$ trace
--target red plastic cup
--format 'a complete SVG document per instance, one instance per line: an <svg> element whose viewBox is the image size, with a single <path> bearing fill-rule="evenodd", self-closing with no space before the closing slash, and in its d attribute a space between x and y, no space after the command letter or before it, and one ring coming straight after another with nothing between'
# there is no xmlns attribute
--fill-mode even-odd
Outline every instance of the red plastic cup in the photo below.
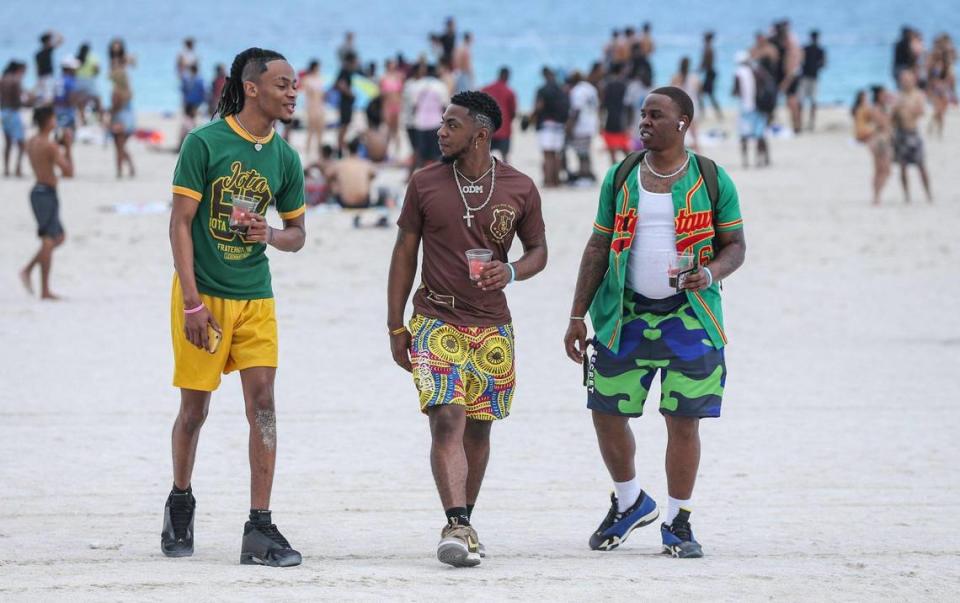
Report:
<svg viewBox="0 0 960 603"><path fill-rule="evenodd" d="M485 263L490 262L493 256L492 250L486 249L472 249L465 252L467 258L469 273L469 277L472 281L476 281L480 280L482 268Z"/></svg>
<svg viewBox="0 0 960 603"><path fill-rule="evenodd" d="M245 214L255 212L258 204L257 200L253 198L240 195L232 195L232 206L229 225L232 231L242 234L246 234L247 226L240 225L240 221L245 218Z"/></svg>

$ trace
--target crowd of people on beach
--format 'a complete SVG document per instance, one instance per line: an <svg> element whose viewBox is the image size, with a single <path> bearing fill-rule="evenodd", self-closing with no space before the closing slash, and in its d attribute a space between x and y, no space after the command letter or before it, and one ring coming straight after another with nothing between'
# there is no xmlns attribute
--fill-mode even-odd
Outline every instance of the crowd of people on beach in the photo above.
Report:
<svg viewBox="0 0 960 603"><path fill-rule="evenodd" d="M954 66L957 59L957 51L949 34L943 33L937 36L929 51L924 45L922 33L906 25L894 47L892 75L896 84L896 92L880 84L874 84L867 90L858 90L851 108L854 124L854 138L868 148L873 159L874 169L872 184L873 204L878 205L895 162L900 168L900 179L905 201L911 202L908 172L910 166L916 167L928 202L933 200L927 167L923 133L920 129L920 121L925 116L928 106L933 110L926 134L942 138L945 112L949 106L958 104Z"/></svg>
<svg viewBox="0 0 960 603"><path fill-rule="evenodd" d="M695 102L698 112L688 131L688 146L698 151L705 132L702 124L710 107L720 121L724 117L717 91L729 81L738 112L736 128L744 167L751 165L749 145L754 144L753 166L771 165L770 131L788 129L794 135L815 130L819 74L828 65L818 30L810 30L807 44L802 44L786 18L755 34L753 44L735 54L732 79L720 80L714 31L704 31L698 57L683 54L674 73L657 79L652 63L657 47L651 23L613 30L598 60L585 70L546 65L530 112L520 112L507 65L500 68L497 79L481 88L497 100L505 118L492 143L499 156L508 162L514 124L535 128L543 159L544 186L593 186L596 180L591 151L599 137L611 163L642 147L637 128L643 99L659 82L681 87ZM406 165L410 173L439 159L436 134L442 111L452 95L476 87L472 32L459 33L455 19L447 18L440 32L428 34L432 50L409 61L401 51L383 61L380 74L377 61L362 59L356 35L348 31L335 51L339 64L334 78L325 79L320 61L314 58L298 74L302 109L291 126L281 126L281 134L289 140L292 130L303 129L307 135L302 152L313 167L307 177L313 203L340 199L325 167L343 159ZM5 68L1 86L4 121L4 175L21 174L26 130L19 113L22 107L52 105L57 116L57 136L93 120L101 124L116 147L117 177L135 172L127 142L136 131L128 69L136 64L119 38L109 42L107 76L113 87L107 103L102 100L97 84L101 63L88 42L82 42L75 55L62 59L56 74L54 53L64 39L54 31L43 33L35 58L37 79L32 91L22 88L27 63L12 59ZM892 163L917 166L928 189L920 132L916 132L914 112L898 110L894 93L875 84L869 94L857 95L854 138L870 147L875 163L874 202L878 202ZM939 34L928 51L918 30L905 26L894 50L893 73L897 88L903 90L902 72L911 72L915 91L933 108L928 133L942 136L946 107L956 103L956 50L948 34ZM195 40L187 37L175 61L182 99L180 141L204 119L213 118L228 73L222 63L214 66L209 79L203 78ZM355 181L347 186L369 198L371 193ZM782 126L775 117L778 105L785 110Z"/></svg>
<svg viewBox="0 0 960 603"><path fill-rule="evenodd" d="M786 18L756 32L751 46L735 53L732 78L721 78L713 30L704 32L698 54L684 54L668 77L655 74L653 57L658 50L651 23L614 30L595 61L585 70L545 64L532 108L525 112L519 107L509 65L500 66L495 80L485 84L476 81L472 32L460 32L451 16L438 32L428 34L430 50L409 60L401 51L379 63L363 57L356 34L347 31L336 49L337 75L326 79L320 60L312 59L297 73L300 110L290 124L277 123L278 132L288 141L295 130L302 130L306 196L309 205L330 204L350 209L394 206L398 193L375 185L382 166L400 166L410 174L441 159L437 136L444 109L454 94L478 88L495 99L504 119L490 142L499 159L509 163L514 128L534 128L542 158L544 187L597 185L594 150L602 144L611 165L644 146L639 134L642 104L651 90L663 83L681 88L693 101L697 113L686 131L686 144L696 152L710 136L725 135L721 127L704 127L709 109L721 125L724 111L716 95L728 82L737 105L736 126L743 166L770 167L772 132L796 135L815 130L819 79L827 64L827 53L815 29L803 45ZM120 37L109 41L105 66L89 41L81 41L75 53L63 56L64 37L53 30L42 34L34 57L35 85L29 89L23 84L30 66L19 58L8 61L0 80L0 105L4 138L4 176L23 176L23 157L30 154L23 109L35 109L34 138L47 136L67 159L83 125L99 124L103 142L114 146L117 179L136 175L128 143L133 136L161 144L162 133L137 129L129 70L137 64ZM949 34L940 33L928 49L919 30L905 25L893 50L892 72L895 88L877 84L857 93L852 110L854 139L868 148L873 159L872 199L878 205L894 164L899 165L905 201L910 201L909 167L916 166L928 201L933 199L920 124L931 109L927 134L942 138L947 108L957 104L955 65L958 54ZM206 80L195 40L186 37L174 63L181 96L181 127L176 152L189 132L215 117L229 71L223 64L215 64ZM59 161L30 156L35 172L46 171L40 164ZM55 123L48 132L40 122L49 107ZM110 83L109 95L102 94L98 83L104 74Z"/></svg>
<svg viewBox="0 0 960 603"><path fill-rule="evenodd" d="M81 42L75 55L69 55L56 62L54 53L65 41L56 31L47 31L40 36L40 49L35 53L36 84L31 90L22 85L29 66L26 62L15 59L9 61L5 67L0 82L0 108L3 118L4 148L4 176L11 176L11 158L14 176L23 176L22 164L26 146L26 129L21 113L21 109L51 107L56 117L56 138L65 149L76 140L77 128L95 122L100 124L114 144L117 179L122 178L125 166L128 177L136 175L133 161L126 144L134 134L136 127L132 102L133 92L128 70L136 65L135 57L127 53L124 41L119 38L112 39L107 46L106 76L112 87L106 103L101 96L98 85L102 62L88 41ZM39 131L42 127L34 120L34 125Z"/></svg>

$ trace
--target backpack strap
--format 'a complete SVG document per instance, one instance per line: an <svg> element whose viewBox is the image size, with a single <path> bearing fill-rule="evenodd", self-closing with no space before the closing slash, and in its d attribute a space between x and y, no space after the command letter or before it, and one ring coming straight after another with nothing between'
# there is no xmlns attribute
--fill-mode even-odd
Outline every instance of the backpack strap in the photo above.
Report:
<svg viewBox="0 0 960 603"><path fill-rule="evenodd" d="M716 164L713 160L695 153L695 158L700 172L703 178L711 205L711 209L715 219L716 210L719 198L719 186L717 168Z"/></svg>
<svg viewBox="0 0 960 603"><path fill-rule="evenodd" d="M639 163L641 161L645 151L635 151L628 154L620 164L615 172L613 193L615 199L626 180L628 176Z"/></svg>

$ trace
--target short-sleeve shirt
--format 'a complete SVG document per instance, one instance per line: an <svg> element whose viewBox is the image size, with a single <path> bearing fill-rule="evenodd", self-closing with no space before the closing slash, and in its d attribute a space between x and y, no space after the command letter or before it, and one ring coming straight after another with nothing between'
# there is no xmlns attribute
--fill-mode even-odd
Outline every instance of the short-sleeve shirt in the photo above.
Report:
<svg viewBox="0 0 960 603"><path fill-rule="evenodd" d="M809 44L804 49L804 57L802 67L802 76L810 78L817 78L820 71L824 65L825 57L825 52L819 45L813 44Z"/></svg>
<svg viewBox="0 0 960 603"><path fill-rule="evenodd" d="M474 215L470 227L463 217L466 211L454 178L453 167L447 164L435 164L416 172L409 182L401 214L397 223L402 230L421 235L423 254L420 286L413 297L414 312L456 325L481 327L505 325L511 318L504 291L482 291L471 282L465 252L470 249L486 248L493 251L493 259L506 262L515 235L528 245L543 237L545 229L539 192L530 178L509 165L497 161L495 185L489 203ZM488 176L476 183L484 188L483 194L465 194L471 208L482 205L490 188L492 178Z"/></svg>
<svg viewBox="0 0 960 603"><path fill-rule="evenodd" d="M193 199L200 204L192 224L196 284L201 293L223 298L244 300L269 298L273 296L268 260L263 243L249 240L228 228L234 194L252 197L258 200L257 212L264 216L268 207L272 202L283 219L293 219L305 213L303 171L298 153L283 139L272 132L258 153L253 138L239 127L233 116L195 128L184 140L173 178L173 192Z"/></svg>
<svg viewBox="0 0 960 603"><path fill-rule="evenodd" d="M625 131L627 126L625 116L626 110L625 106L626 86L625 82L621 79L614 78L608 81L604 88L604 97L602 105L606 112L606 116L604 130L613 133L620 133Z"/></svg>
<svg viewBox="0 0 960 603"><path fill-rule="evenodd" d="M598 289L590 308L591 320L600 342L614 351L618 350L627 267L637 227L637 205L640 194L637 168L633 168L620 191L612 190L618 162L609 169L601 187L597 213L593 228L595 233L610 237L609 267ZM674 209L677 252L691 251L701 265L708 265L718 250L716 238L719 233L743 229L743 223L736 187L724 169L717 165L718 199L714 209L697 162L689 152L690 160L687 172L673 185L671 190ZM715 282L703 291L686 291L687 299L715 347L721 348L728 342L724 329L719 284Z"/></svg>
<svg viewBox="0 0 960 603"><path fill-rule="evenodd" d="M506 140L510 138L512 134L512 123L516 114L516 96L506 83L498 80L481 90L495 99L501 111L502 117L502 125L492 136L492 140Z"/></svg>
<svg viewBox="0 0 960 603"><path fill-rule="evenodd" d="M53 74L53 47L44 47L35 56L38 74L39 77L49 76Z"/></svg>
<svg viewBox="0 0 960 603"><path fill-rule="evenodd" d="M598 116L599 100L596 88L588 82L582 80L570 91L570 108L577 111L577 119L573 129L573 135L577 137L588 137L596 134L599 120Z"/></svg>
<svg viewBox="0 0 960 603"><path fill-rule="evenodd" d="M539 130L545 121L551 121L560 123L564 123L567 119L569 112L569 100L563 90L555 83L548 82L537 91L537 99L542 102L542 108L537 114L537 121L536 126Z"/></svg>

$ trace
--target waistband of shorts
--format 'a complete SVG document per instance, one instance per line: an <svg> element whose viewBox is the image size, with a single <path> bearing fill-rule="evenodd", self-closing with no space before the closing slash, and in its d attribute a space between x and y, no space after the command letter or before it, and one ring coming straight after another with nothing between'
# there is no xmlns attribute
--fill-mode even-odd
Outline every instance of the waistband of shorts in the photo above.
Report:
<svg viewBox="0 0 960 603"><path fill-rule="evenodd" d="M506 327L512 327L512 321L496 325L477 325L461 324L447 321L442 319L429 316L416 311L410 320L418 319L434 321L440 325L445 325L460 330L487 330L492 329L494 330Z"/></svg>
<svg viewBox="0 0 960 603"><path fill-rule="evenodd" d="M57 188L46 184L41 183L37 183L31 188L31 192L49 192L56 193Z"/></svg>

